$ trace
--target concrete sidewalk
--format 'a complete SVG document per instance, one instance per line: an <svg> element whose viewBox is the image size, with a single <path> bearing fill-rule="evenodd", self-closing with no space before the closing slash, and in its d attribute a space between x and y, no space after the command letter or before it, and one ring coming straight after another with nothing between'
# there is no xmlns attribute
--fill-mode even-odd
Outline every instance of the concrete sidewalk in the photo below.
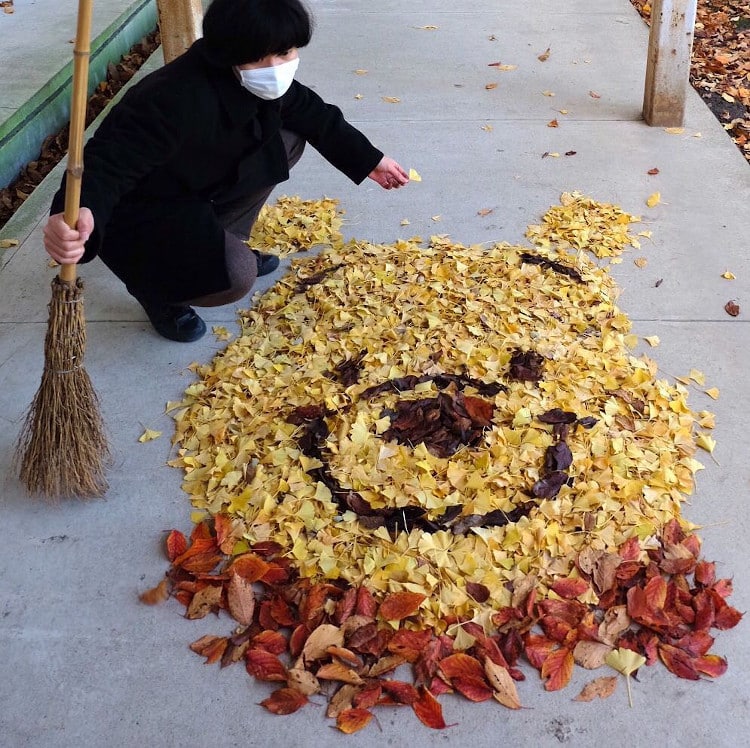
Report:
<svg viewBox="0 0 750 748"><path fill-rule="evenodd" d="M318 22L313 42L301 55L300 78L343 111L374 143L424 179L396 192L384 192L370 181L357 188L309 149L279 194L338 198L346 212L345 235L387 243L405 234L400 220L409 218L408 236L445 233L463 244L501 240L523 244L524 230L570 189L642 216L654 239L639 252L649 258L646 269L635 267L632 252L612 272L624 290L619 303L640 335L659 335L662 346L650 352L666 378L700 368L722 395L715 403L696 388L689 405L717 413L715 462L707 457L686 517L703 526L704 556L735 581L734 607L750 610L748 497L750 474L745 438L750 358L750 260L746 249L750 214L750 167L697 95L691 92L683 135L647 127L640 119L648 30L628 0L536 0L527 4L501 0L380 0L310 0ZM729 658L729 671L713 683L679 680L660 666L641 668L631 711L622 688L609 700L585 705L571 701L583 684L602 674L579 671L564 692L546 693L533 670L518 690L527 709L516 712L450 697L441 698L447 722L459 724L439 734L422 726L413 715L383 708L366 731L347 738L331 730L322 710L310 706L289 717L274 717L257 705L270 690L250 679L242 668L207 667L186 646L204 633L225 633L228 620L186 621L174 600L153 610L139 604L137 594L161 579L167 565L161 548L165 530L189 527L189 500L180 490L181 474L167 467L171 423L163 407L193 381L188 364L207 361L224 346L209 335L194 345L171 343L156 336L137 304L98 260L80 270L87 283L87 369L101 398L115 456L107 500L50 507L26 498L9 463L24 412L40 381L51 271L42 247L41 229L63 166L55 171L0 234L21 244L0 252L0 467L2 479L3 542L0 548L0 627L5 677L0 680L0 743L9 746L92 748L100 746L315 746L320 745L483 746L738 746L750 732L750 707L746 683L750 662L747 622L718 635L713 650ZM205 310L208 323L236 329L234 307ZM39 26L33 34L55 33L67 53L73 32ZM146 426L166 435L145 445L136 441ZM735 320L723 310L728 299L738 300L743 312ZM658 189L663 203L646 209L645 197ZM487 66L498 61L519 67L506 73ZM543 153L576 151L576 156L542 159ZM100 11L119 18L125 2ZM21 71L7 65L5 42L0 48L0 67ZM732 282L720 277L728 269L738 277ZM37 10L59 4L37 0ZM549 47L548 61L537 59Z"/></svg>

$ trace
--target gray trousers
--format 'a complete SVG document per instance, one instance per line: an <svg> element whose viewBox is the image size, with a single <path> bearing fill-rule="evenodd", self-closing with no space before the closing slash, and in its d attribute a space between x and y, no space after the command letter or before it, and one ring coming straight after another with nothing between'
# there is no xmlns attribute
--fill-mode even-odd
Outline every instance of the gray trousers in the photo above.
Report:
<svg viewBox="0 0 750 748"><path fill-rule="evenodd" d="M222 291L197 298L186 300L186 304L207 307L219 306L235 302L247 295L257 279L257 263L254 255L245 243L258 216L260 211L276 185L271 185L267 187L217 207L217 217L225 230L225 257L226 269L230 284L228 288ZM301 158L305 145L304 139L290 131L282 130L281 134L286 150L290 170Z"/></svg>

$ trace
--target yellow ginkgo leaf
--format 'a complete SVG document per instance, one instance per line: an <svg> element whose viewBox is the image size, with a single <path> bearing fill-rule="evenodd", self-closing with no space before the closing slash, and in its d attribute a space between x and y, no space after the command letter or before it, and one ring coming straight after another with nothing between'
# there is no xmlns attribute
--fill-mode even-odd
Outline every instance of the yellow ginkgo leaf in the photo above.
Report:
<svg viewBox="0 0 750 748"><path fill-rule="evenodd" d="M716 400L719 398L720 393L719 389L714 387L709 389L705 390L705 394L706 394L713 399Z"/></svg>
<svg viewBox="0 0 750 748"><path fill-rule="evenodd" d="M634 260L634 264L639 268L643 268L647 266L648 262L647 258L643 257L639 257Z"/></svg>
<svg viewBox="0 0 750 748"><path fill-rule="evenodd" d="M689 371L688 377L696 383L700 385L705 385L705 374L699 370L694 368Z"/></svg>
<svg viewBox="0 0 750 748"><path fill-rule="evenodd" d="M143 443L159 438L162 434L162 432L151 429L146 428L143 434L139 437L138 442Z"/></svg>
<svg viewBox="0 0 750 748"><path fill-rule="evenodd" d="M658 336L654 335L655 336L648 336L644 337L644 340L652 347L657 347L660 343L660 339Z"/></svg>
<svg viewBox="0 0 750 748"><path fill-rule="evenodd" d="M409 170L409 179L410 181L421 182L422 180L421 176L419 174L415 169L411 168Z"/></svg>
<svg viewBox="0 0 750 748"><path fill-rule="evenodd" d="M401 220L400 224L401 226L405 226L410 225L410 223L409 219L405 218Z"/></svg>
<svg viewBox="0 0 750 748"><path fill-rule="evenodd" d="M727 271L723 273L721 277L728 280L735 280L736 276L731 272L727 270Z"/></svg>
<svg viewBox="0 0 750 748"><path fill-rule="evenodd" d="M381 97L384 102L396 104L401 102L401 99L397 97L388 96L385 96Z"/></svg>
<svg viewBox="0 0 750 748"><path fill-rule="evenodd" d="M664 129L666 133L676 135L683 134L686 128L682 127L668 127Z"/></svg>
<svg viewBox="0 0 750 748"><path fill-rule="evenodd" d="M619 648L609 653L605 659L605 663L617 671L625 676L628 693L629 703L632 709L632 693L630 683L630 675L646 663L646 658L631 650L626 648Z"/></svg>
<svg viewBox="0 0 750 748"><path fill-rule="evenodd" d="M646 203L649 208L653 208L661 202L661 197L660 192L654 192L647 198Z"/></svg>
<svg viewBox="0 0 750 748"><path fill-rule="evenodd" d="M709 434L701 433L696 436L696 445L712 454L716 445L716 441Z"/></svg>
<svg viewBox="0 0 750 748"><path fill-rule="evenodd" d="M212 331L215 336L217 340L226 341L230 339L232 335L227 329L226 327L220 326L212 326Z"/></svg>
<svg viewBox="0 0 750 748"><path fill-rule="evenodd" d="M17 239L2 239L0 242L0 249L6 249L18 246L19 242Z"/></svg>

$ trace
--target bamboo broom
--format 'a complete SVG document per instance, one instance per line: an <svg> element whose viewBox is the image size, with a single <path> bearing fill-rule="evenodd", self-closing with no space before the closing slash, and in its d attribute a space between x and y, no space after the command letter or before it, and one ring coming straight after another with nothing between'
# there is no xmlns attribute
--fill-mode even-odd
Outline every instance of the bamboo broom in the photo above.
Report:
<svg viewBox="0 0 750 748"><path fill-rule="evenodd" d="M102 496L109 487L104 472L110 456L97 396L83 364L86 338L83 302L83 285L74 265L61 265L59 274L53 279L48 324L44 347L45 359L41 383L29 408L16 448L20 479L30 494L41 495L52 501L69 497L90 498ZM74 229L78 221L83 165L83 142L87 98L92 0L79 0L73 72L71 114L64 212L64 221Z"/></svg>

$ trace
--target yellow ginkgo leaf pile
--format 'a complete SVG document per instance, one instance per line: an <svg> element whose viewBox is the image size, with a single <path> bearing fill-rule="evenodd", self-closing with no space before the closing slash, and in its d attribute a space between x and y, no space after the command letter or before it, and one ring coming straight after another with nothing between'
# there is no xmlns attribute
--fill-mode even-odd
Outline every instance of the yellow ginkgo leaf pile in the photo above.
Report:
<svg viewBox="0 0 750 748"><path fill-rule="evenodd" d="M338 200L327 198L319 200L304 200L296 196L281 196L274 205L268 204L264 205L254 226L248 244L254 248L261 248L282 257L323 244L329 243L333 238L338 236L342 222L337 208Z"/></svg>
<svg viewBox="0 0 750 748"><path fill-rule="evenodd" d="M680 503L692 492L699 463L693 458L698 418L688 407L686 386L659 378L654 361L633 355L629 319L616 306L617 288L610 275L582 253L573 255L506 245L467 247L436 236L426 248L417 240L378 245L355 241L344 244L330 227L301 220L303 233L331 246L317 256L293 262L290 272L242 314L240 335L209 364L195 367L199 380L188 388L184 402L175 403L177 458L171 463L184 469L184 484L199 517L221 513L233 519L237 554L257 541L278 541L303 576L368 586L375 593L410 591L428 595L420 611L422 624L442 630L446 616L472 616L478 621L511 602L512 589L533 579L543 595L555 579L576 574L574 560L583 547L614 551L633 536L648 548L664 525L680 514ZM479 443L439 458L423 444L402 444L384 439L399 400L436 397L435 381L425 380L410 391L363 396L364 390L402 376L456 374L505 386L492 400L493 416ZM504 526L472 527L463 533L373 530L334 500L330 489L311 475L323 463L305 454L299 442L303 428L288 421L289 414L301 406L324 406L328 434L322 447L327 467L343 489L350 489L375 508L422 507L431 518L458 506L462 516L510 511L531 499L530 514ZM554 443L553 428L537 418L554 407L597 422L590 428L572 428L567 439L573 458L568 480L554 499L532 499L529 490L543 474L546 449ZM509 361L516 350L536 352L544 361L541 381L518 381L509 376ZM271 208L258 232L270 247L285 246L292 223ZM605 255L626 244L629 217L608 207L613 232L600 229ZM492 594L480 604L467 592L468 583L483 584ZM336 373L345 362L358 370L354 383L344 384ZM553 261L542 265L528 261L528 252ZM560 265L576 270L579 278L559 271ZM583 602L597 601L589 589Z"/></svg>
<svg viewBox="0 0 750 748"><path fill-rule="evenodd" d="M540 225L532 225L527 228L526 236L539 247L546 248L585 250L592 252L597 258L616 257L629 247L640 248L640 241L629 230L630 224L641 221L639 217L628 214L616 205L598 202L578 192L566 192L561 195L560 205L550 208L544 216ZM650 232L642 232L639 236L650 237Z"/></svg>

